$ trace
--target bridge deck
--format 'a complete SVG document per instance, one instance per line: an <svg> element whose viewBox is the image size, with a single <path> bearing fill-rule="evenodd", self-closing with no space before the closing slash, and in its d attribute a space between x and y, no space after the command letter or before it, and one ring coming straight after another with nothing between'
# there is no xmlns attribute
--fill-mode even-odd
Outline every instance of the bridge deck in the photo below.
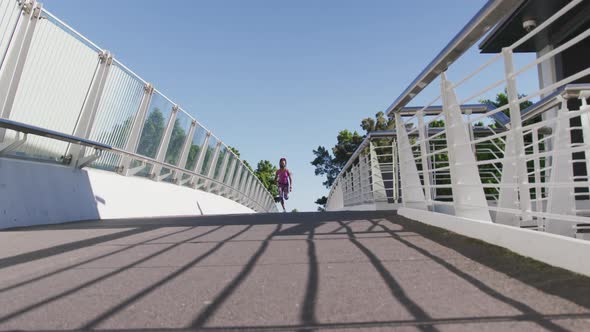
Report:
<svg viewBox="0 0 590 332"><path fill-rule="evenodd" d="M296 330L360 328L378 330L397 328L401 331L546 330L556 331L587 330L590 326L590 279L523 258L501 249L402 218L391 212L345 212L339 213L304 213L159 219L127 221L87 222L0 232L0 330L11 329L165 329L177 331L198 327L211 330L241 328Z"/></svg>

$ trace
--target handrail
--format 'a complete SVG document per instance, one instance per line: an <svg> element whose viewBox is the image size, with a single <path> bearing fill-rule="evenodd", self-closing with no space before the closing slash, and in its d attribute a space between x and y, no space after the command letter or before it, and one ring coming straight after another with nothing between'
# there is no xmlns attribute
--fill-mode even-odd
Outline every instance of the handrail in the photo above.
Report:
<svg viewBox="0 0 590 332"><path fill-rule="evenodd" d="M96 148L100 150L112 150L113 148L109 145L103 144L92 140L84 139L78 137L47 129L7 119L0 118L0 127L24 133L55 139L66 142Z"/></svg>
<svg viewBox="0 0 590 332"><path fill-rule="evenodd" d="M443 49L426 67L402 93L387 109L386 114L390 115L394 112L398 111L410 102L412 98L425 88L429 84L438 77L440 73L446 70L448 66L456 60L472 46L513 8L523 2L523 0L489 0L484 6L470 21Z"/></svg>
<svg viewBox="0 0 590 332"><path fill-rule="evenodd" d="M0 118L0 128L7 129L23 133L54 139L65 142L93 148L102 151L106 151L128 156L134 159L173 170L184 175L194 176L200 179L206 180L221 186L241 195L264 211L268 210L265 207L241 191L220 181L216 180L195 172L184 169L174 165L158 161L154 159L94 141L77 137L72 135L66 134L40 127L31 125L16 121Z"/></svg>

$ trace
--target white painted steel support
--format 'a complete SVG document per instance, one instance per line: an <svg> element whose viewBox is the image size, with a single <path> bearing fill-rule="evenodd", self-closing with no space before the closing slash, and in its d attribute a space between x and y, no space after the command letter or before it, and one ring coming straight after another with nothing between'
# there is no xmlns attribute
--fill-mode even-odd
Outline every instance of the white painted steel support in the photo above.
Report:
<svg viewBox="0 0 590 332"><path fill-rule="evenodd" d="M371 175L371 182L372 186L373 198L375 202L387 202L387 196L384 183L381 169L378 157L376 153L375 148L373 142L369 142L370 163Z"/></svg>
<svg viewBox="0 0 590 332"><path fill-rule="evenodd" d="M259 183L257 182L256 182L253 189L253 193L252 198L254 202L258 203L259 201L261 191L261 187ZM257 206L256 204L256 208L258 208Z"/></svg>
<svg viewBox="0 0 590 332"><path fill-rule="evenodd" d="M234 186L233 187L235 190L232 196L232 199L238 202L241 196L241 189L242 185L245 180L246 177L244 176L245 174L244 170L245 166L244 167L241 163L239 164L238 165L238 173L237 177L234 182Z"/></svg>
<svg viewBox="0 0 590 332"><path fill-rule="evenodd" d="M512 137L514 145L513 156L517 157L516 162L519 200L519 205L522 212L522 221L528 221L532 219L529 213L531 209L530 190L528 186L528 173L525 158L524 139L522 133L522 124L521 113L515 77L513 76L514 72L513 55L512 51L505 47L502 51L504 58L506 85L510 114L510 131L508 135Z"/></svg>
<svg viewBox="0 0 590 332"><path fill-rule="evenodd" d="M359 186L360 196L359 203L362 204L368 200L367 196L371 193L366 186L369 182L369 178L368 174L369 172L369 168L368 164L367 157L364 153L361 153L358 158L359 158L358 170L359 176Z"/></svg>
<svg viewBox="0 0 590 332"><path fill-rule="evenodd" d="M541 168L540 161L538 157L533 159L535 174L534 173L535 181L535 212L544 212L543 205L542 194L541 171L540 173ZM534 128L532 132L533 140L533 147L532 145L534 155L538 155L540 151L539 148L539 141L538 128ZM539 223L536 225L540 226Z"/></svg>
<svg viewBox="0 0 590 332"><path fill-rule="evenodd" d="M402 201L404 207L410 207L418 209L426 210L427 206L422 188L415 161L411 148L408 135L403 122L399 113L395 113L396 123L396 127L398 142L399 163L401 183Z"/></svg>
<svg viewBox="0 0 590 332"><path fill-rule="evenodd" d="M178 163L178 167L183 168L181 169L186 169L186 165L192 144L192 142L196 128L197 123L194 119L191 123L188 133L183 144L182 151ZM173 171L173 182L178 183L182 180L182 174L180 180L177 176L176 171Z"/></svg>
<svg viewBox="0 0 590 332"><path fill-rule="evenodd" d="M233 186L234 178L238 163L238 159L234 158L233 158L230 166L230 170L227 177L224 181L230 188L226 187L222 190L220 194L226 197L228 197L231 193L231 189L229 189L234 187ZM230 153L228 150L228 154Z"/></svg>
<svg viewBox="0 0 590 332"><path fill-rule="evenodd" d="M95 120L97 111L112 64L113 59L110 51L104 50L99 53L99 62L93 80L91 84L77 122L73 135L77 137L89 139ZM75 144L70 144L66 153L66 160L70 160L70 164L75 167L79 167L82 161L88 161L84 158L86 151L86 147Z"/></svg>
<svg viewBox="0 0 590 332"><path fill-rule="evenodd" d="M168 120L166 128L158 148L158 151L156 155L156 161L163 163L165 160L166 155L169 148L169 145L172 133L174 129L176 119L179 108L176 104L172 108L170 116ZM150 173L151 178L157 181L160 181L172 175L172 171L170 171L164 175L160 175L161 169L162 167L158 165L154 165L151 174Z"/></svg>
<svg viewBox="0 0 590 332"><path fill-rule="evenodd" d="M400 186L400 179L399 156L399 142L396 138L392 142L392 153L393 157L392 161L393 163L392 167L393 171L393 198L397 203L401 203Z"/></svg>
<svg viewBox="0 0 590 332"><path fill-rule="evenodd" d="M202 166L206 153L208 149L208 143L211 136L211 132L209 131L206 135L201 148L199 152L199 154L197 158L197 161L193 170L194 173L201 174L201 170ZM198 182L195 176L192 176L192 178L190 182L191 183L191 187L196 188L198 183Z"/></svg>
<svg viewBox="0 0 590 332"><path fill-rule="evenodd" d="M101 157L102 153L102 150L96 149L94 149L93 153L89 155L80 157L77 161L75 166L79 169L81 169L89 165Z"/></svg>
<svg viewBox="0 0 590 332"><path fill-rule="evenodd" d="M245 174L245 176L242 176L242 179L238 191L239 189L239 193L238 202L245 204L246 200L245 192L250 180L250 175L247 171Z"/></svg>
<svg viewBox="0 0 590 332"><path fill-rule="evenodd" d="M24 144L26 142L28 134L26 133L23 134L23 138L20 138L21 133L20 132L16 132L16 138L14 141L4 142L0 142L0 156L9 152L13 151Z"/></svg>
<svg viewBox="0 0 590 332"><path fill-rule="evenodd" d="M425 197L428 205L430 205L432 201L431 180L430 178L431 174L429 171L429 164L427 155L429 152L429 145L427 141L426 133L426 129L424 121L424 116L423 111L419 111L416 115L418 119L418 127L420 147L422 170L424 187Z"/></svg>
<svg viewBox="0 0 590 332"><path fill-rule="evenodd" d="M514 134L509 132L506 138L504 156L507 158L512 158L504 162L502 166L501 185L499 192L498 204L498 208L520 210L518 190L517 160L514 159L517 154ZM495 222L502 224L516 226L520 226L520 216L507 212L502 212L498 211L496 214Z"/></svg>
<svg viewBox="0 0 590 332"><path fill-rule="evenodd" d="M19 21L5 58L0 75L0 118L9 119L24 67L36 27L41 15L42 4L31 0L26 0L21 4L22 12ZM0 129L0 142L3 142L5 134L5 129Z"/></svg>
<svg viewBox="0 0 590 332"><path fill-rule="evenodd" d="M234 191L232 194L231 199L235 201L239 201L240 195L240 189L242 185L242 183L245 179L244 174L244 166L240 164L238 166L238 174L235 180L234 179L234 184L233 189L234 187Z"/></svg>
<svg viewBox="0 0 590 332"><path fill-rule="evenodd" d="M463 119L460 107L451 84L446 78L445 73L441 73L441 94L443 101L443 110L445 117L446 138L447 142L451 176L453 203L456 216L491 222L491 220L485 195L481 181L474 153L471 146L468 131Z"/></svg>
<svg viewBox="0 0 590 332"><path fill-rule="evenodd" d="M553 163L549 183L547 209L547 213L566 215L575 215L576 211L574 191L575 182L573 180L572 156L571 153L558 156L554 155L560 151L566 151L570 148L571 140L569 128L570 122L567 116L569 111L567 107L567 101L559 96L558 98L562 100L562 105L557 115L557 122L554 128L552 157ZM547 222L544 229L552 233L565 234L571 233L571 224L556 220Z"/></svg>
<svg viewBox="0 0 590 332"><path fill-rule="evenodd" d="M264 203L265 197L266 189L262 183L259 183L258 190L258 192L256 200L258 202L262 205L264 206L265 202Z"/></svg>
<svg viewBox="0 0 590 332"><path fill-rule="evenodd" d="M218 177L214 180L224 183L227 167L229 160L230 154L229 149L227 149L223 159L221 168ZM214 183L210 185L209 191L211 192L212 189L219 186L218 185ZM218 189L217 191L221 190L221 188L216 188Z"/></svg>
<svg viewBox="0 0 590 332"><path fill-rule="evenodd" d="M245 198L246 200L246 204L249 206L251 206L251 198L250 193L252 186L254 182L254 176L251 174L249 174L248 181L244 191Z"/></svg>
<svg viewBox="0 0 590 332"><path fill-rule="evenodd" d="M248 206L250 207L254 206L252 204L252 189L254 185L255 181L255 177L252 173L250 176L250 180L247 187L245 192Z"/></svg>
<svg viewBox="0 0 590 332"><path fill-rule="evenodd" d="M138 147L145 120L154 90L153 86L149 83L147 83L144 88L144 93L134 120L132 128L124 150L130 152L136 152ZM129 170L131 164L132 158L125 156L122 159L117 171L121 174L128 176L132 176L138 172L137 166L133 171ZM145 163L141 163L141 168L145 168Z"/></svg>
<svg viewBox="0 0 590 332"><path fill-rule="evenodd" d="M218 141L215 147L212 158L209 164L209 169L208 169L206 177L209 179L213 179L217 162L219 157L220 149L222 145L222 141ZM211 181L206 180L202 186L203 190L208 191L210 187L211 183Z"/></svg>

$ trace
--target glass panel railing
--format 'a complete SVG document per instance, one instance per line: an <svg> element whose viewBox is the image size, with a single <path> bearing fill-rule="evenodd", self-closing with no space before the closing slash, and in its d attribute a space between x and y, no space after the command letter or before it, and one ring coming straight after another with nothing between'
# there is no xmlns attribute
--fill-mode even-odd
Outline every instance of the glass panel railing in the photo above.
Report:
<svg viewBox="0 0 590 332"><path fill-rule="evenodd" d="M40 20L37 24L10 115L9 119L68 134L73 134L88 91L99 62L99 50L83 41L72 31L61 24L51 16L47 15L45 19ZM32 135L22 147L17 150L16 154L40 159L61 160L65 154L68 144L64 142Z"/></svg>
<svg viewBox="0 0 590 332"><path fill-rule="evenodd" d="M208 143L204 152L205 153L203 161L202 166L198 173L204 176L207 176L210 168L216 166L212 164L217 144L217 139L210 135ZM203 178L198 181L199 186L206 182Z"/></svg>
<svg viewBox="0 0 590 332"><path fill-rule="evenodd" d="M166 128L170 116L174 105L160 93L156 91L152 96L140 138L137 153L146 157L155 158Z"/></svg>
<svg viewBox="0 0 590 332"><path fill-rule="evenodd" d="M97 111L94 124L89 139L107 144L117 148L124 148L127 142L143 96L145 83L130 73L114 62L110 69L100 101ZM107 152L93 164L94 167L111 170L119 164L121 155Z"/></svg>
<svg viewBox="0 0 590 332"><path fill-rule="evenodd" d="M18 22L21 11L18 0L0 0L0 68L1 68L7 53L11 38L13 35Z"/></svg>
<svg viewBox="0 0 590 332"><path fill-rule="evenodd" d="M207 145L204 158L201 169L200 169L198 173L207 177L209 169L214 156L213 157L216 147L217 143L217 139L215 137L211 136L209 139L208 145Z"/></svg>
<svg viewBox="0 0 590 332"><path fill-rule="evenodd" d="M216 162L213 178L216 180L221 180L220 178L220 174L221 174L224 161L226 161L225 158L226 154L229 153L226 147L222 146L219 151L218 159L217 160L217 164Z"/></svg>
<svg viewBox="0 0 590 332"><path fill-rule="evenodd" d="M190 170L194 170L198 160L199 154L203 147L204 142L207 134L207 130L200 125L197 123L193 137L186 164L185 169Z"/></svg>
<svg viewBox="0 0 590 332"><path fill-rule="evenodd" d="M165 158L164 162L170 164L174 165L178 165L179 159L190 128L192 122L192 118L188 114L181 110L179 110L176 116Z"/></svg>

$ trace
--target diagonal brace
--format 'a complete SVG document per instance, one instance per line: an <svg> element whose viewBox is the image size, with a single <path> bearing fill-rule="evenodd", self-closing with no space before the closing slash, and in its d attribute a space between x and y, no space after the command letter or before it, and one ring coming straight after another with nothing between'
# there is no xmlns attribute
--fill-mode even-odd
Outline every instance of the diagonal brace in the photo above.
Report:
<svg viewBox="0 0 590 332"><path fill-rule="evenodd" d="M77 163L77 169L81 169L90 164L102 156L102 149L94 148L94 153L87 156L85 156L79 159Z"/></svg>
<svg viewBox="0 0 590 332"><path fill-rule="evenodd" d="M20 137L20 133L16 132L16 140L13 142L8 142L0 143L0 155L13 151L25 143L27 139L27 133L25 133L24 132L22 140Z"/></svg>

